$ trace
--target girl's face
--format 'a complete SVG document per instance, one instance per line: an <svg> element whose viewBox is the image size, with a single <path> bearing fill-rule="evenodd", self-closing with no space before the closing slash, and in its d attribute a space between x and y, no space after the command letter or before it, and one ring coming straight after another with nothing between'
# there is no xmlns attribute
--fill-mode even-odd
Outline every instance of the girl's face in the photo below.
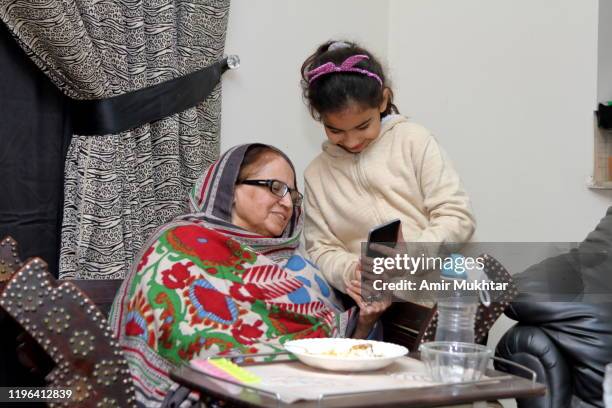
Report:
<svg viewBox="0 0 612 408"><path fill-rule="evenodd" d="M240 184L235 187L234 196L234 205L232 213L232 223L249 231L268 237L276 237L282 235L290 220L293 213L293 204L289 192L282 198L272 193L268 187L262 186ZM293 171L285 159L276 154L265 154L252 166L257 169L247 176L246 180L260 180L275 179L283 182L291 188L295 188Z"/></svg>
<svg viewBox="0 0 612 408"><path fill-rule="evenodd" d="M344 109L338 112L330 113L321 115L322 122L324 126L327 137L333 143L352 153L359 153L365 149L371 142L379 136L381 127L381 121L380 114L385 111L387 106L388 94L385 89L383 97L383 101L380 106L376 108L364 107L357 103L351 103Z"/></svg>

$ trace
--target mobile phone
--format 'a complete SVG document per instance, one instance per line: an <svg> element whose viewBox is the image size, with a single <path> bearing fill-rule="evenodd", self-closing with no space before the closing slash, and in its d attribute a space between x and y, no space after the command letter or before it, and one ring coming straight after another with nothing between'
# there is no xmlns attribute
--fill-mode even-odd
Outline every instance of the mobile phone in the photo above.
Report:
<svg viewBox="0 0 612 408"><path fill-rule="evenodd" d="M366 254L369 257L383 256L379 253L370 249L370 245L373 243L379 243L388 246L394 246L397 242L399 230L401 223L400 219L395 219L384 224L375 227L370 230L368 237L367 249Z"/></svg>
<svg viewBox="0 0 612 408"><path fill-rule="evenodd" d="M368 237L366 255L371 258L385 256L371 249L370 246L373 243L377 243L388 246L395 246L398 239L399 230L401 223L400 219L395 219L384 224L375 227L370 230ZM372 288L368 288L371 290L364 290L362 297L366 304L381 300L383 295L379 292L372 292ZM362 283L365 282L363 276L362 278ZM367 289L370 285L365 285Z"/></svg>

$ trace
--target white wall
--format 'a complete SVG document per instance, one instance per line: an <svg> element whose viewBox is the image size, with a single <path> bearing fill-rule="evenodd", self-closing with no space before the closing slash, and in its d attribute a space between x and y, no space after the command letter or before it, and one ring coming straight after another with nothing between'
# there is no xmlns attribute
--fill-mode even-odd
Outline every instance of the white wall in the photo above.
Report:
<svg viewBox="0 0 612 408"><path fill-rule="evenodd" d="M585 180L592 170L593 113L597 97L597 0L512 0L390 0L389 59L400 111L432 129L454 161L472 198L479 225L478 238L484 241L580 241L596 224L612 201L610 192L596 192L585 188Z"/></svg>
<svg viewBox="0 0 612 408"><path fill-rule="evenodd" d="M472 197L479 224L478 237L482 240L580 240L596 223L612 200L610 192L587 190L585 180L592 168L592 112L596 106L598 76L598 0L512 0L383 0L286 1L282 0L232 0L225 52L239 54L243 62L241 68L224 76L222 132L222 150L239 143L258 141L274 144L285 150L295 162L299 174L319 151L324 135L320 125L311 119L302 101L299 86L299 66L319 43L331 38L343 37L359 41L387 60L401 111L433 130L456 164ZM600 58L600 89L603 62L612 62L612 50L608 60ZM609 13L612 7L605 7L601 14ZM612 41L612 34L599 34Z"/></svg>
<svg viewBox="0 0 612 408"><path fill-rule="evenodd" d="M226 73L223 82L222 129L221 133L222 151L236 144L258 141L275 145L285 151L294 160L300 181L307 164L319 153L321 144L325 137L322 127L311 118L302 100L299 84L301 64L321 43L330 39L343 38L357 41L372 49L382 58L386 58L387 38L388 1L354 0L311 0L307 1L265 0L232 0L226 44L226 54L239 54L242 64L239 70Z"/></svg>
<svg viewBox="0 0 612 408"><path fill-rule="evenodd" d="M608 0L599 0L599 31L598 46L599 50L598 77L598 101L603 102L612 101L612 1Z"/></svg>

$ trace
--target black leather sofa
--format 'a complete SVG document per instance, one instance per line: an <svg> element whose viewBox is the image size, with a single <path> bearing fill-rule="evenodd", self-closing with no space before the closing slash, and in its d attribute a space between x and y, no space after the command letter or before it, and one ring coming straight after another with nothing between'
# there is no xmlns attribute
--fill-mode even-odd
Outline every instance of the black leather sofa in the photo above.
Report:
<svg viewBox="0 0 612 408"><path fill-rule="evenodd" d="M506 315L519 322L505 334L497 345L496 355L524 365L537 372L538 381L548 386L547 396L516 401L519 408L603 407L602 394L602 385L606 363L612 362L612 206L596 228L577 248L565 254L548 259L514 276L520 294L505 311ZM498 369L519 374L517 370L503 364L495 363Z"/></svg>

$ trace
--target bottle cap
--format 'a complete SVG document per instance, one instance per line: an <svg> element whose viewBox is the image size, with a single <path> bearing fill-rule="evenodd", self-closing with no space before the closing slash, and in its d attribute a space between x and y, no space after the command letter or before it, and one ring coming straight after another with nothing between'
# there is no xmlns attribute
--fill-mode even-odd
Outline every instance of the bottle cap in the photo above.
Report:
<svg viewBox="0 0 612 408"><path fill-rule="evenodd" d="M465 268L461 268L463 269L458 271L457 264L464 265L463 256L459 254L453 253L449 257L445 259L442 266L441 275L443 278L462 279L467 279ZM449 259L453 261L449 263Z"/></svg>

